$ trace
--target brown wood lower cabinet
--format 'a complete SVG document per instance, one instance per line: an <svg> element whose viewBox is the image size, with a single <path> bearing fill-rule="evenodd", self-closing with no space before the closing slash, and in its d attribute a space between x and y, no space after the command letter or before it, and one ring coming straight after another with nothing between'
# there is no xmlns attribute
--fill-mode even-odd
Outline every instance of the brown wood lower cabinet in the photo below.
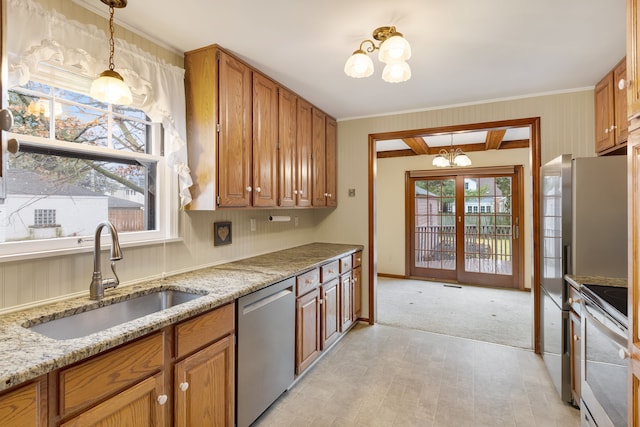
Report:
<svg viewBox="0 0 640 427"><path fill-rule="evenodd" d="M314 362L321 352L320 341L320 292L318 287L296 299L296 374L299 374Z"/></svg>
<svg viewBox="0 0 640 427"><path fill-rule="evenodd" d="M339 282L336 278L329 282L321 284L321 302L322 308L321 325L322 337L321 346L322 350L326 349L337 340L341 331L340 304L340 295Z"/></svg>
<svg viewBox="0 0 640 427"><path fill-rule="evenodd" d="M234 344L232 336L227 336L175 365L174 388L175 402L174 425L178 427L205 426L231 426L234 422L234 401L233 397L234 383ZM219 398L226 395L228 398Z"/></svg>
<svg viewBox="0 0 640 427"><path fill-rule="evenodd" d="M163 373L158 373L100 403L68 421L61 423L61 427L108 426L165 426L165 408L167 396L163 394L164 384L164 378Z"/></svg>
<svg viewBox="0 0 640 427"><path fill-rule="evenodd" d="M47 382L46 376L24 385L19 386L3 393L0 397L0 424L8 426L36 426L38 427L47 425Z"/></svg>
<svg viewBox="0 0 640 427"><path fill-rule="evenodd" d="M359 251L352 255L328 262L319 267L297 276L296 297L296 376L301 374L345 333L353 326L360 316L362 304L360 300L362 296L361 283L361 268L362 252Z"/></svg>
<svg viewBox="0 0 640 427"><path fill-rule="evenodd" d="M48 374L49 392L48 398L49 418L48 425L64 427L77 426L134 426L139 427L174 426L229 426L235 424L235 357L234 344L235 322L235 304L231 303L224 306L176 324L73 365ZM0 399L0 414L5 409Z"/></svg>

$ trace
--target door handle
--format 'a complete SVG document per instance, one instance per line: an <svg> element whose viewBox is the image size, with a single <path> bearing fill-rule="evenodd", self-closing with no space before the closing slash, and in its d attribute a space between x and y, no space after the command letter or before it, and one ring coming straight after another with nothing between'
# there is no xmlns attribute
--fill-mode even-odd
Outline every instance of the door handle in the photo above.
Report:
<svg viewBox="0 0 640 427"><path fill-rule="evenodd" d="M1 111L0 109L0 130L5 131L10 131L13 125L14 119L13 121L13 116L10 110L6 109L2 109Z"/></svg>

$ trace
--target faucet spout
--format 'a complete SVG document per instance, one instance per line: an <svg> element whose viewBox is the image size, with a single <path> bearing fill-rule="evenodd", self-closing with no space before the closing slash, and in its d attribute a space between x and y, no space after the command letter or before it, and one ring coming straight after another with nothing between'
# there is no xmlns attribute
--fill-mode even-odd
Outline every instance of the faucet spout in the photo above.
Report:
<svg viewBox="0 0 640 427"><path fill-rule="evenodd" d="M94 265L94 269L90 286L90 299L95 300L99 300L103 298L105 289L110 288L116 288L119 284L119 280L115 270L115 261L121 260L123 257L119 242L117 230L109 221L104 221L99 223L96 229L94 243L94 252L93 257ZM110 252L111 268L114 274L115 278L102 278L100 254L100 241L102 229L107 227L111 235L111 245Z"/></svg>

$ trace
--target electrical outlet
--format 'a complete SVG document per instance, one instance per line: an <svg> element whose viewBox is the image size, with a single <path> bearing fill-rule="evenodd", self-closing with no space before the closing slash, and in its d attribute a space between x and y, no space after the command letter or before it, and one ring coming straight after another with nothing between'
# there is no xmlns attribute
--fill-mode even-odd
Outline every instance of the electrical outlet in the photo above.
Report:
<svg viewBox="0 0 640 427"><path fill-rule="evenodd" d="M250 218L250 231L255 232L256 230L256 220L252 218L251 220Z"/></svg>
<svg viewBox="0 0 640 427"><path fill-rule="evenodd" d="M356 193L356 189L355 188L352 188L348 189L348 196L351 197L355 197Z"/></svg>

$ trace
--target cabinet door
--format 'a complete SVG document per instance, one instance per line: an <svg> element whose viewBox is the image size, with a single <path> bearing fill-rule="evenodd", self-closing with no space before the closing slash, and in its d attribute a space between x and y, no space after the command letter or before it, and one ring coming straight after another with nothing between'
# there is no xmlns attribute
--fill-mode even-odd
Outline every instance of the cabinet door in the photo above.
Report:
<svg viewBox="0 0 640 427"><path fill-rule="evenodd" d="M627 117L632 118L640 116L640 22L640 6L638 0L627 0L627 9L626 13L627 21L627 57L627 77L628 82L627 97L628 106Z"/></svg>
<svg viewBox="0 0 640 427"><path fill-rule="evenodd" d="M174 420L176 427L207 426L216 427L233 426L235 422L234 410L235 406L234 396L235 392L234 384L235 376L234 336L230 335L187 358L175 365L174 390L175 399Z"/></svg>
<svg viewBox="0 0 640 427"><path fill-rule="evenodd" d="M297 193L296 176L297 171L296 164L296 142L297 128L296 124L297 106L297 97L292 93L280 87L279 92L278 117L278 189L279 195L278 200L279 206L288 207L295 206Z"/></svg>
<svg viewBox="0 0 640 427"><path fill-rule="evenodd" d="M354 321L361 317L362 309L362 268L359 266L352 271L353 297L353 309Z"/></svg>
<svg viewBox="0 0 640 427"><path fill-rule="evenodd" d="M353 291L352 286L351 273L341 276L341 323L341 331L344 332L350 327L353 322Z"/></svg>
<svg viewBox="0 0 640 427"><path fill-rule="evenodd" d="M0 419L2 425L11 426L47 426L47 402L46 398L47 394L46 380L40 380L20 387L14 390L7 392L0 397Z"/></svg>
<svg viewBox="0 0 640 427"><path fill-rule="evenodd" d="M322 330L322 337L321 346L322 350L328 348L332 343L336 341L339 336L341 327L340 304L340 282L337 278L328 283L321 285L322 309L322 318L321 322Z"/></svg>
<svg viewBox="0 0 640 427"><path fill-rule="evenodd" d="M326 116L325 114L318 110L312 108L312 155L313 159L312 166L312 206L326 206Z"/></svg>
<svg viewBox="0 0 640 427"><path fill-rule="evenodd" d="M95 427L128 426L153 427L165 425L165 412L167 397L162 393L164 381L163 374L160 373L152 377L146 379L134 386L121 392L107 400L64 423L60 424L60 427L81 427L90 425Z"/></svg>
<svg viewBox="0 0 640 427"><path fill-rule="evenodd" d="M327 194L326 205L332 207L337 207L337 124L335 120L327 117L326 122L326 192Z"/></svg>
<svg viewBox="0 0 640 427"><path fill-rule="evenodd" d="M571 389L573 400L576 405L580 405L581 387L581 318L575 312L571 311L570 314L570 333L571 347L570 351L571 365Z"/></svg>
<svg viewBox="0 0 640 427"><path fill-rule="evenodd" d="M219 113L220 127L218 137L218 204L222 207L245 207L251 204L252 120L252 72L246 65L223 52L219 52Z"/></svg>
<svg viewBox="0 0 640 427"><path fill-rule="evenodd" d="M253 143L252 147L253 157L253 177L252 184L253 206L260 207L272 207L277 205L277 168L278 146L278 87L274 82L259 74L254 72L253 77Z"/></svg>
<svg viewBox="0 0 640 427"><path fill-rule="evenodd" d="M626 142L628 138L627 100L627 90L626 69L626 58L623 58L616 66L613 71L613 85L615 109L615 129L614 136L616 145L622 144Z"/></svg>
<svg viewBox="0 0 640 427"><path fill-rule="evenodd" d="M312 124L313 110L311 104L301 99L298 99L297 106L297 157L296 186L295 190L297 199L296 205L300 207L306 207L311 206L312 188L312 178L313 174L312 169L313 147Z"/></svg>
<svg viewBox="0 0 640 427"><path fill-rule="evenodd" d="M296 305L296 374L302 373L319 355L321 350L320 343L320 290L317 288L302 296L297 298Z"/></svg>
<svg viewBox="0 0 640 427"><path fill-rule="evenodd" d="M594 102L595 106L595 151L598 153L614 146L615 144L614 119L615 121L614 112L613 81L613 74L609 73L596 85Z"/></svg>

